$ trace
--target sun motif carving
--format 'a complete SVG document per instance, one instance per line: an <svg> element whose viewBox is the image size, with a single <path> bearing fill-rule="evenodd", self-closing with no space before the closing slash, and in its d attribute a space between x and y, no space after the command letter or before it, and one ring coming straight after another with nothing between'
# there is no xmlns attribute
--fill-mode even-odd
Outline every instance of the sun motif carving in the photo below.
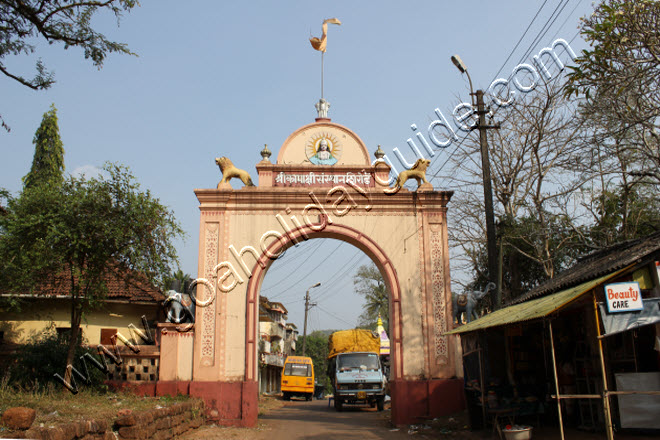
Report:
<svg viewBox="0 0 660 440"><path fill-rule="evenodd" d="M342 149L341 141L333 134L328 132L320 132L311 136L307 142L305 147L306 155L310 162L316 165L333 165L337 163L341 157Z"/></svg>

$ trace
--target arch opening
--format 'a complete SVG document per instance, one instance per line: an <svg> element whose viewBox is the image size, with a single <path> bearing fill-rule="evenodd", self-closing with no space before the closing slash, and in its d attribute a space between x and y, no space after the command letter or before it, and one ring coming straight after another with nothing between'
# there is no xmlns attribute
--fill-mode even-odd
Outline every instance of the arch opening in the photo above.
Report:
<svg viewBox="0 0 660 440"><path fill-rule="evenodd" d="M286 240L274 240L262 254L259 260L255 263L247 289L247 307L246 338L245 345L246 349L245 380L250 381L256 381L258 377L258 370L257 353L259 337L258 328L258 316L259 296L265 276L272 265L276 260L268 257L268 255L279 255L302 239L330 238L342 241L352 245L368 256L380 272L389 291L389 312L391 355L392 362L391 378L395 380L400 378L403 370L403 362L401 348L402 323L400 301L400 287L396 271L391 261L377 243L366 235L356 229L342 225L329 225L321 231L314 230L310 227L304 227L293 230Z"/></svg>

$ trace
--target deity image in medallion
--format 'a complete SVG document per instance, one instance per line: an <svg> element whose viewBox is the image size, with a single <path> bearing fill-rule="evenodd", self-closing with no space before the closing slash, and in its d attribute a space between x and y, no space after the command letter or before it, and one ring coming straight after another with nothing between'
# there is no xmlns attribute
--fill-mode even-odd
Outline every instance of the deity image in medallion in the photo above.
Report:
<svg viewBox="0 0 660 440"><path fill-rule="evenodd" d="M315 136L307 143L306 150L307 156L310 162L316 165L333 165L337 163L339 159L341 151L338 140L334 136L326 134Z"/></svg>

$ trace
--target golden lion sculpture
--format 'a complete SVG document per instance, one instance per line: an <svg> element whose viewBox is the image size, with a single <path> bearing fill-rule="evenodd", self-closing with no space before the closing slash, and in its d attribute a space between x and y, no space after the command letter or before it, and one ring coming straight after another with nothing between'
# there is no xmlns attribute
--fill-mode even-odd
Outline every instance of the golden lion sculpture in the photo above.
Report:
<svg viewBox="0 0 660 440"><path fill-rule="evenodd" d="M426 176L426 171L431 161L427 159L418 159L415 163L409 170L405 170L400 172L395 183L394 187L387 192L394 193L398 192L409 179L413 178L418 182L418 187L422 185L422 183L428 183Z"/></svg>
<svg viewBox="0 0 660 440"><path fill-rule="evenodd" d="M215 159L216 164L218 165L221 171L223 177L218 186L219 187L224 183L229 183L230 178L239 178L243 182L245 186L254 186L249 173L244 170L236 168L229 158L225 157L220 157Z"/></svg>

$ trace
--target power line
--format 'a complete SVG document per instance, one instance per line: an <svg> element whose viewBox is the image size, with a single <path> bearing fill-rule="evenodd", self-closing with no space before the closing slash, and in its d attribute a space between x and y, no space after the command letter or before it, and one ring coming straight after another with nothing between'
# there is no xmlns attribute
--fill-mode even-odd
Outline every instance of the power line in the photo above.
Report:
<svg viewBox="0 0 660 440"><path fill-rule="evenodd" d="M360 263L366 258L369 257L364 253L360 256L361 251L355 254L345 265L340 268L332 278L341 279L345 280L349 280L352 278L346 277L347 272L351 270ZM323 293L323 300L330 298L333 295L326 295L330 292L335 292L339 289L335 288L338 287L333 285L334 289L321 292L317 299L317 300L321 300L321 296ZM358 256L361 258L352 265L348 267L339 275L338 274L342 269L350 264L353 259Z"/></svg>
<svg viewBox="0 0 660 440"><path fill-rule="evenodd" d="M553 35L552 40L555 40L560 31L561 31L568 21L573 15L576 10L579 6L583 0L579 0L571 11L567 16L555 34Z"/></svg>
<svg viewBox="0 0 660 440"><path fill-rule="evenodd" d="M289 258L284 258L286 254L283 256L277 258L278 266L269 270L269 274L276 272L280 270L288 264L311 252L316 251L322 245L322 241L320 240L316 245L316 247L312 247L312 245L306 246L298 252L296 252L294 256ZM288 250L293 248L289 248Z"/></svg>
<svg viewBox="0 0 660 440"><path fill-rule="evenodd" d="M514 47L505 61L494 76L493 80L491 82L495 80L504 67L520 44L529 30L548 0L544 0L544 1L532 19L522 35Z"/></svg>
<svg viewBox="0 0 660 440"><path fill-rule="evenodd" d="M567 5L570 0L561 0L545 23L523 55L518 64L527 58L537 43L545 36ZM429 180L433 180L437 178L440 173L451 159L451 158L469 137L470 133L461 138L451 154ZM545 0L543 4L528 26L523 35L512 51L507 59L494 78L498 75L520 43L538 14L545 4ZM494 117L496 113L501 109L499 107L493 111L490 117ZM560 28L564 25L566 21L572 14L576 8L574 8ZM569 44L577 37L577 33L570 41ZM513 73L509 75L508 80L510 80L513 74Z"/></svg>
<svg viewBox="0 0 660 440"><path fill-rule="evenodd" d="M327 262L325 261L335 252L336 252L338 248L345 242L341 241L336 248L316 266L305 274L294 283L290 285L284 290L272 296L272 298L276 298L281 295L289 291L294 287L306 279L310 273L314 271L323 264ZM279 284L288 278L284 278L276 284ZM275 287L271 286L270 288Z"/></svg>
<svg viewBox="0 0 660 440"><path fill-rule="evenodd" d="M537 35L537 36L530 45L523 56L518 63L519 64L523 62L531 53L534 48L546 34L557 19L570 0L561 0L542 28ZM558 8L560 10L557 12Z"/></svg>
<svg viewBox="0 0 660 440"><path fill-rule="evenodd" d="M318 305L318 309L322 311L332 317L346 324L347 325L352 326L355 325L348 322L334 314L319 306Z"/></svg>

